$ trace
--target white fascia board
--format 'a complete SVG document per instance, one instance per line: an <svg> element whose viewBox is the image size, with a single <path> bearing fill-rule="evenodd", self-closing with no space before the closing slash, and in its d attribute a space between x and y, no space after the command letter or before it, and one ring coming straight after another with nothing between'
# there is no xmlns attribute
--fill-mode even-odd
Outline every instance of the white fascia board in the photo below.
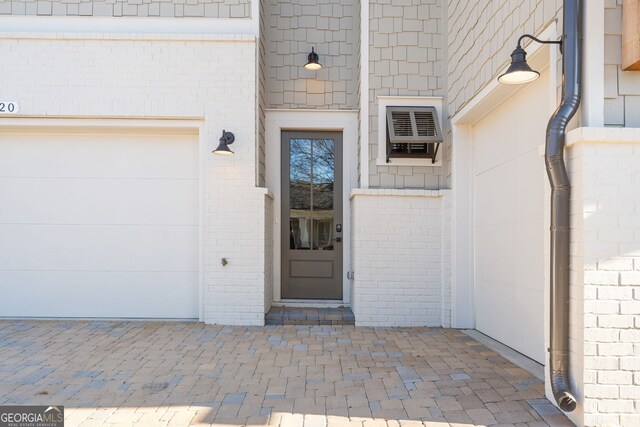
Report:
<svg viewBox="0 0 640 427"><path fill-rule="evenodd" d="M177 34L248 34L258 36L259 24L259 14L251 18L176 18L148 17L103 17L89 16L85 17L69 16L60 17L56 16L0 16L0 26L2 32L53 33L112 33ZM252 6L252 14L256 12Z"/></svg>

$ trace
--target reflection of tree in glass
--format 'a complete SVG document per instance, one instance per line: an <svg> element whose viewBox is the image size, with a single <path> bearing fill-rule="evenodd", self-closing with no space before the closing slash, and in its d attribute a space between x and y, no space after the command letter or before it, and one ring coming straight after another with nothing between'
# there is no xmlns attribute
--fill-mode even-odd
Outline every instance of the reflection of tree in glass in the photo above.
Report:
<svg viewBox="0 0 640 427"><path fill-rule="evenodd" d="M334 140L314 140L312 153L313 157L313 211L331 211L333 208L333 193L334 171Z"/></svg>
<svg viewBox="0 0 640 427"><path fill-rule="evenodd" d="M313 169L314 183L323 184L333 183L334 179L334 140L313 140Z"/></svg>
<svg viewBox="0 0 640 427"><path fill-rule="evenodd" d="M309 183L311 178L311 141L302 139L290 139L290 182L305 182Z"/></svg>
<svg viewBox="0 0 640 427"><path fill-rule="evenodd" d="M313 193L314 209L328 210L333 208L334 155L334 140L326 139L290 139L290 193L291 209L311 209L311 193ZM314 185L310 186L312 181Z"/></svg>
<svg viewBox="0 0 640 427"><path fill-rule="evenodd" d="M334 151L335 141L330 139L290 139L290 189L290 249L315 249L332 250L331 230L333 229L333 213Z"/></svg>

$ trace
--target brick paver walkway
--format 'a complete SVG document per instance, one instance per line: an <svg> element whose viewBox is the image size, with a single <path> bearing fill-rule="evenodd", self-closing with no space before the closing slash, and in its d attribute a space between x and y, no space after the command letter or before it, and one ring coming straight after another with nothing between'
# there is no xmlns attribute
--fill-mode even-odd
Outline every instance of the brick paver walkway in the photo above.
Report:
<svg viewBox="0 0 640 427"><path fill-rule="evenodd" d="M523 426L570 425L564 416L543 398L543 383L457 330L421 328L372 329L349 326L283 326L259 328L211 326L195 323L56 321L7 321L0 321L0 404L60 404L65 406L67 426L132 426L242 425L319 426L427 426L512 425Z"/></svg>

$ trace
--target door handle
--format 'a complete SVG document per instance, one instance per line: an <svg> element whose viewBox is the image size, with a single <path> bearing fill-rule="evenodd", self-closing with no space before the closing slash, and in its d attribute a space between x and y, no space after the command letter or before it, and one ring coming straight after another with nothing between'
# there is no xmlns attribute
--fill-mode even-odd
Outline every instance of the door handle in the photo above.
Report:
<svg viewBox="0 0 640 427"><path fill-rule="evenodd" d="M336 224L336 232L342 232L342 224Z"/></svg>

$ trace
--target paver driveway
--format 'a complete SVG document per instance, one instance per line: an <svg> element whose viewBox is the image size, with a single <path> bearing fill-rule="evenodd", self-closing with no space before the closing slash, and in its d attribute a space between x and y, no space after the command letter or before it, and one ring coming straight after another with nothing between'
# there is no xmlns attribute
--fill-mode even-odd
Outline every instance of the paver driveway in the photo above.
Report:
<svg viewBox="0 0 640 427"><path fill-rule="evenodd" d="M213 326L196 323L73 321L6 321L0 321L0 404L61 404L65 406L67 426L130 425L166 426L209 425L351 426L418 425L484 425L505 424L525 426L570 425L564 416L543 398L543 383L459 331L450 329L402 328L389 329L317 326L237 327Z"/></svg>

